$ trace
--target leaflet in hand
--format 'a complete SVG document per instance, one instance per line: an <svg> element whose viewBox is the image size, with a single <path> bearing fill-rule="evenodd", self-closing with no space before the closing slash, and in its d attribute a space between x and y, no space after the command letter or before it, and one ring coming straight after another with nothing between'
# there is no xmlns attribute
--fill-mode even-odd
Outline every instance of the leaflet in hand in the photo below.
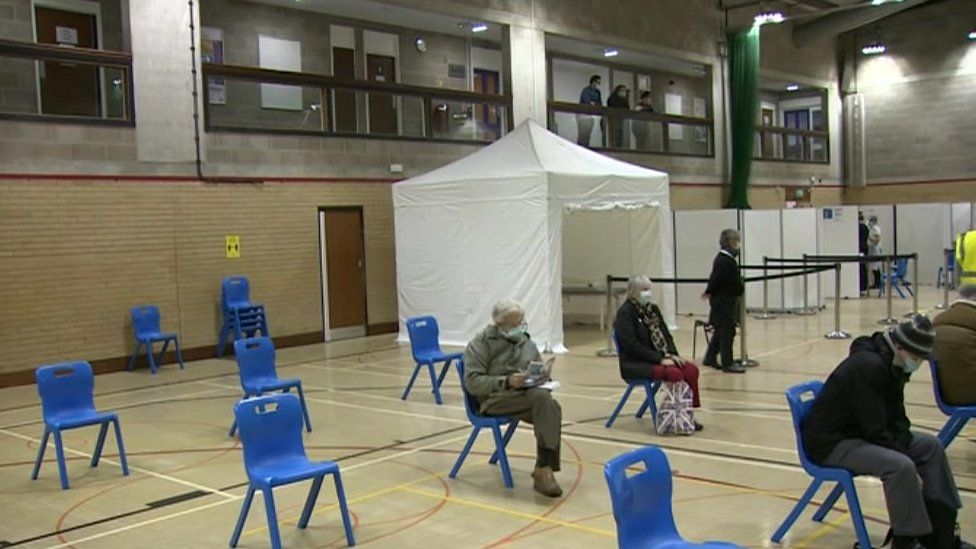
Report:
<svg viewBox="0 0 976 549"><path fill-rule="evenodd" d="M550 357L543 362L541 361L534 361L529 363L527 371L527 377L525 381L525 386L530 387L543 383L550 378L552 367L556 357Z"/></svg>

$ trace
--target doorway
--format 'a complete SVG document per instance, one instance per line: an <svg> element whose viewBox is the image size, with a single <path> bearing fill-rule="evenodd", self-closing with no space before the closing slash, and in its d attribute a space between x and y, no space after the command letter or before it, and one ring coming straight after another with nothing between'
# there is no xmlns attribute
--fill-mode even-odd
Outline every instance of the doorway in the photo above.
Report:
<svg viewBox="0 0 976 549"><path fill-rule="evenodd" d="M497 106L484 104L475 104L475 122L478 134L477 139L496 141L500 136L500 120ZM475 68L473 71L474 75L474 91L479 93L496 95L500 93L500 75L498 71Z"/></svg>
<svg viewBox="0 0 976 549"><path fill-rule="evenodd" d="M40 111L43 114L96 117L100 115L101 95L98 67L82 63L69 63L54 61L39 62L38 81ZM93 8L94 13L75 11L44 5L34 5L35 35L37 43L93 49L99 49L97 5Z"/></svg>
<svg viewBox="0 0 976 549"><path fill-rule="evenodd" d="M334 93L333 106L334 131L338 133L356 133L357 125L356 92L348 89L335 89ZM339 47L332 47L333 73L335 77L351 80L355 80L355 49Z"/></svg>
<svg viewBox="0 0 976 549"><path fill-rule="evenodd" d="M368 109L369 134L394 135L398 134L398 124L395 97L391 94L369 92ZM383 82L396 82L396 59L391 56L366 54L366 65L368 80Z"/></svg>
<svg viewBox="0 0 976 549"><path fill-rule="evenodd" d="M367 331L366 280L363 214L362 207L321 207L319 212L320 258L321 272L323 316L323 330L326 341L365 336Z"/></svg>

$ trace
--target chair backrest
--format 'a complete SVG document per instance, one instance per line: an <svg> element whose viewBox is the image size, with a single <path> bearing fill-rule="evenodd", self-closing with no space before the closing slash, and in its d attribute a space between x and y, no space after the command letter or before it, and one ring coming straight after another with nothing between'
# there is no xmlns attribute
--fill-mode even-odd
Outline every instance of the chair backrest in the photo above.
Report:
<svg viewBox="0 0 976 549"><path fill-rule="evenodd" d="M278 393L259 397L241 400L236 404L234 410L242 442L245 469L250 477L254 468L262 464L289 457L306 457L302 437L303 419L300 402L297 397L289 393Z"/></svg>
<svg viewBox="0 0 976 549"><path fill-rule="evenodd" d="M904 278L907 274L908 258L896 259L895 270L895 275L900 278Z"/></svg>
<svg viewBox="0 0 976 549"><path fill-rule="evenodd" d="M410 341L412 354L416 358L420 353L427 352L440 352L439 339L439 327L436 319L432 316L413 317L406 321L406 325Z"/></svg>
<svg viewBox="0 0 976 549"><path fill-rule="evenodd" d="M661 449L653 446L636 449L613 458L606 463L604 470L612 505L613 515L617 525L619 547L654 547L653 541L679 540L680 536L675 525L672 508L672 484L671 471L667 457ZM643 465L643 470L628 477L628 469L636 465Z"/></svg>
<svg viewBox="0 0 976 549"><path fill-rule="evenodd" d="M814 474L812 470L816 467L810 460L803 444L802 433L802 424L809 413L815 400L823 388L823 382L816 380L795 385L787 389L786 398L791 412L796 440L797 448L801 464L808 473ZM807 394L811 398L804 399Z"/></svg>
<svg viewBox="0 0 976 549"><path fill-rule="evenodd" d="M464 400L465 410L469 420L471 423L475 423L483 418L480 413L480 406L476 398L467 391L465 385L465 367L463 359L458 359L457 365L461 382L461 387Z"/></svg>
<svg viewBox="0 0 976 549"><path fill-rule="evenodd" d="M249 296L249 282L247 278L243 276L232 276L223 278L222 284L221 305L224 310L229 310L229 308L249 305L250 301Z"/></svg>
<svg viewBox="0 0 976 549"><path fill-rule="evenodd" d="M277 378L275 363L275 348L270 337L259 337L239 339L234 342L234 348L241 384L247 393L251 380L258 378Z"/></svg>
<svg viewBox="0 0 976 549"><path fill-rule="evenodd" d="M131 316L133 328L137 339L143 336L159 332L161 324L160 313L158 307L153 305L146 305L131 308Z"/></svg>
<svg viewBox="0 0 976 549"><path fill-rule="evenodd" d="M93 386L94 382L92 368L87 362L67 362L42 366L36 369L35 374L45 420L58 414L77 411L94 410L93 393Z"/></svg>
<svg viewBox="0 0 976 549"><path fill-rule="evenodd" d="M953 407L945 402L942 395L940 379L938 374L937 361L933 359L929 361L930 365L933 388L933 390L938 408L946 415L952 415L953 411Z"/></svg>

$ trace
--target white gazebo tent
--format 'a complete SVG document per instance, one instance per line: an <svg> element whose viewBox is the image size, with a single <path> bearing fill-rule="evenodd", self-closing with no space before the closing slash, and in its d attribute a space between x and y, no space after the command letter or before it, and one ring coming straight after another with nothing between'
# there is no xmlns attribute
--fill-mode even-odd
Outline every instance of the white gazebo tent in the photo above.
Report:
<svg viewBox="0 0 976 549"><path fill-rule="evenodd" d="M645 274L673 277L673 243L667 174L619 161L569 142L529 120L498 141L466 157L428 173L394 184L393 190L400 339L406 341L404 319L431 314L439 320L442 344L464 345L490 321L491 306L500 299L512 298L524 303L530 334L539 346L565 352L562 317L562 217L573 212L607 212L608 218L616 217L606 237L607 241L630 241L630 256L624 259L631 272L612 273L618 275ZM674 296L672 285L656 287L659 302L673 326ZM631 222L620 223L621 216L631 218Z"/></svg>

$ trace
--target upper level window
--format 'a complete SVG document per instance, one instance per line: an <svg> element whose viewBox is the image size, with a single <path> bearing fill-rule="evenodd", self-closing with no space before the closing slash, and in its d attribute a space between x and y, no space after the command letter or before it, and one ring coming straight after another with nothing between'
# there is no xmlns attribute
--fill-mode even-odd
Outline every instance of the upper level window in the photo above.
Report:
<svg viewBox="0 0 976 549"><path fill-rule="evenodd" d="M756 159L795 162L829 163L829 138L826 108L826 89L804 86L793 83L764 78L761 85L757 138L754 155Z"/></svg>

